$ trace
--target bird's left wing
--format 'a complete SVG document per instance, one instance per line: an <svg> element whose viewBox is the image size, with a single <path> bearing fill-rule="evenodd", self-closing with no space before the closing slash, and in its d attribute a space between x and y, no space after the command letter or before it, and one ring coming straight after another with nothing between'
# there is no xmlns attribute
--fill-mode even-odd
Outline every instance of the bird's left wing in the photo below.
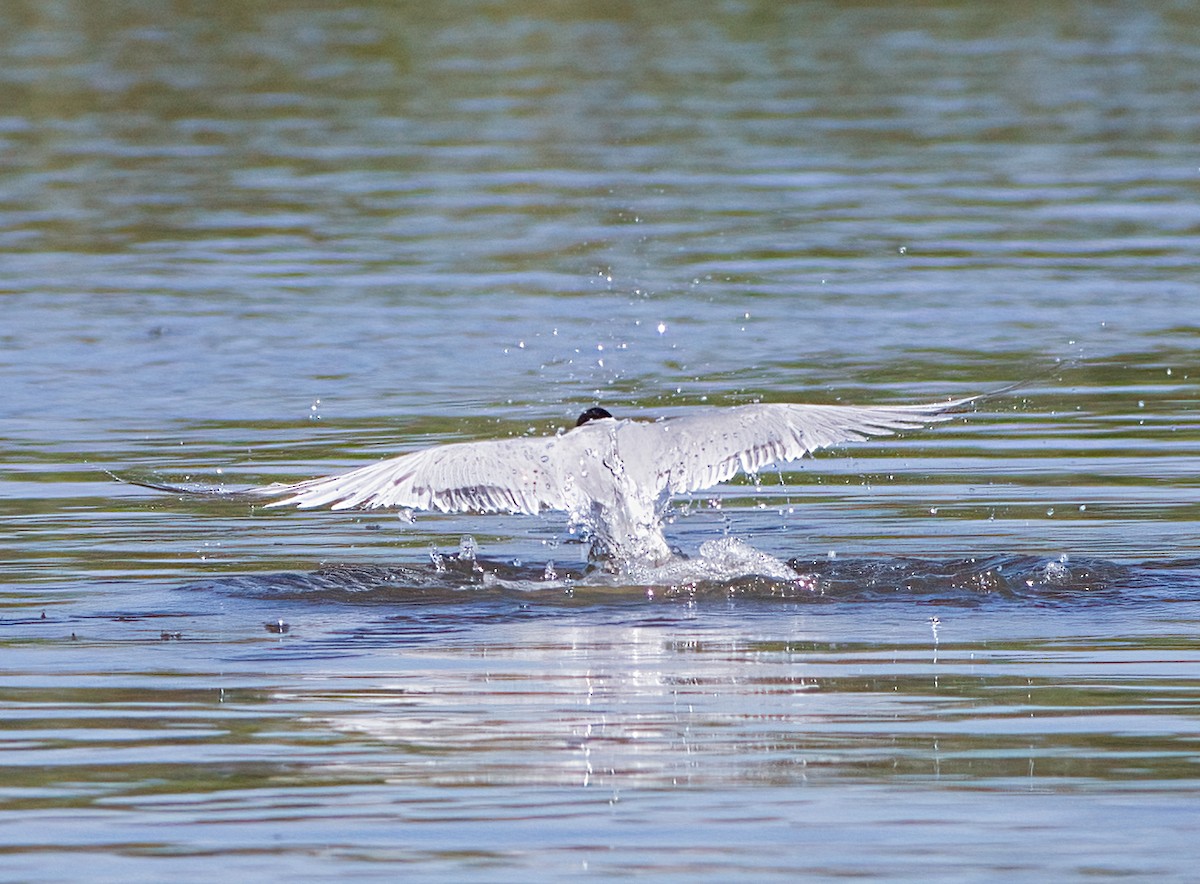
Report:
<svg viewBox="0 0 1200 884"><path fill-rule="evenodd" d="M760 404L706 410L641 426L658 434L658 475L666 475L669 489L676 494L704 489L728 480L740 470L752 474L773 463L792 461L821 448L951 419L953 410L973 401L974 397L947 402L917 405L865 407L844 405Z"/></svg>
<svg viewBox="0 0 1200 884"><path fill-rule="evenodd" d="M272 485L253 488L246 493L259 498L275 498L267 507L294 505L303 508L329 506L333 509L395 507L452 512L503 512L536 514L545 510L565 509L568 503L556 456L565 436L454 443L411 452L342 474L313 479L290 485Z"/></svg>

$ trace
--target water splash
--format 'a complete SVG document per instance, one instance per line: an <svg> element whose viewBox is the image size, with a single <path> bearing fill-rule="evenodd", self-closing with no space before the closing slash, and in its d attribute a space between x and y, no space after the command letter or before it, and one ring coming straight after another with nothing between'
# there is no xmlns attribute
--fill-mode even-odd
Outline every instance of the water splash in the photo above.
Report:
<svg viewBox="0 0 1200 884"><path fill-rule="evenodd" d="M441 553L435 543L430 545L430 559L435 572L439 574L445 573L447 568L445 558Z"/></svg>
<svg viewBox="0 0 1200 884"><path fill-rule="evenodd" d="M1161 596L1164 584L1159 568L1125 566L1099 560L1066 562L1036 557L1004 556L943 561L916 559L793 559L789 564L759 551L737 538L723 538L704 543L701 556L675 559L662 566L618 575L593 565L581 571L552 563L523 564L480 558L472 561L444 555L431 546L429 564L400 566L335 565L314 571L217 577L187 586L191 589L262 598L353 599L356 603L398 605L437 603L468 605L505 598L519 603L603 603L709 599L818 604L887 604L973 607L1009 603L1042 607L1137 604ZM929 622L936 652L942 621L932 618ZM1200 560L1180 573L1200 575ZM1200 580L1190 577L1179 586L1200 586Z"/></svg>
<svg viewBox="0 0 1200 884"><path fill-rule="evenodd" d="M736 537L723 537L702 542L697 558L678 557L658 567L632 567L629 576L636 581L649 584L668 584L727 581L750 576L765 577L774 580L790 582L802 579L802 575L781 560L760 551Z"/></svg>
<svg viewBox="0 0 1200 884"><path fill-rule="evenodd" d="M1068 565L1069 557L1064 553L1059 559L1048 563L1042 568L1041 577L1042 582L1051 586L1068 585L1071 579L1071 570ZM1029 579L1026 584L1033 585L1033 580Z"/></svg>

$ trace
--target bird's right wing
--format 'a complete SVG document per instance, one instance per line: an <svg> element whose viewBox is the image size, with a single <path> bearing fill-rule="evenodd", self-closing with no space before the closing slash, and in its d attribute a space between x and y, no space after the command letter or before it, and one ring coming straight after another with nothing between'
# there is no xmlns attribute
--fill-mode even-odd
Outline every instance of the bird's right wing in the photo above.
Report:
<svg viewBox="0 0 1200 884"><path fill-rule="evenodd" d="M502 512L536 514L545 510L565 509L568 503L556 457L564 436L453 443L412 452L338 475L316 478L290 485L271 485L252 488L247 493L256 497L275 498L268 507L291 505L306 508L329 506L333 509L394 507L449 512Z"/></svg>
<svg viewBox="0 0 1200 884"><path fill-rule="evenodd" d="M847 405L759 404L707 410L646 425L660 435L658 474L668 476L668 486L674 494L701 490L728 480L740 470L752 474L773 463L792 461L821 448L951 419L951 411L973 401L974 397L954 401L921 405L864 407Z"/></svg>

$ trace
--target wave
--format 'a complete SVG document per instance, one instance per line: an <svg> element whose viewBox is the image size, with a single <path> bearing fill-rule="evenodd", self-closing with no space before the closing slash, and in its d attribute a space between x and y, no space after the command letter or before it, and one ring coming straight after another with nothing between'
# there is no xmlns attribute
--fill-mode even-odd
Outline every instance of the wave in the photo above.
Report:
<svg viewBox="0 0 1200 884"><path fill-rule="evenodd" d="M471 555L439 556L429 563L388 566L338 564L311 571L213 577L184 588L261 599L289 599L387 605L449 604L506 600L526 604L614 603L655 599L777 601L817 604L835 602L876 603L886 601L967 606L1009 602L1047 606L1092 604L1119 605L1169 597L1200 599L1200 560L1130 565L1098 559L1003 554L943 560L912 558L790 559L786 565L796 576L788 578L735 568L724 574L711 555L679 559L662 568L645 571L637 576L608 574L599 568L561 569L551 563L534 565L492 560ZM759 555L773 563L778 562L737 541L734 555Z"/></svg>

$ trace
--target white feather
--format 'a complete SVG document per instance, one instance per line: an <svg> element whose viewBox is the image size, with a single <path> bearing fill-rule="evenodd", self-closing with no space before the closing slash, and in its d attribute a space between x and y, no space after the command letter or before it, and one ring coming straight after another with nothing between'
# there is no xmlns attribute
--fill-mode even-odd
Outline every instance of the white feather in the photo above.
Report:
<svg viewBox="0 0 1200 884"><path fill-rule="evenodd" d="M250 489L249 494L274 499L268 506L329 507L334 509L391 507L456 512L506 512L531 514L560 509L590 530L612 555L628 561L639 557L660 562L670 555L660 524L671 494L702 490L728 480L739 471L755 473L772 464L794 460L821 448L950 419L951 412L974 398L912 406L863 407L792 404L764 404L699 410L687 415L653 422L609 419L594 420L558 436L454 443L405 454L339 475L317 478L291 485L272 485Z"/></svg>

